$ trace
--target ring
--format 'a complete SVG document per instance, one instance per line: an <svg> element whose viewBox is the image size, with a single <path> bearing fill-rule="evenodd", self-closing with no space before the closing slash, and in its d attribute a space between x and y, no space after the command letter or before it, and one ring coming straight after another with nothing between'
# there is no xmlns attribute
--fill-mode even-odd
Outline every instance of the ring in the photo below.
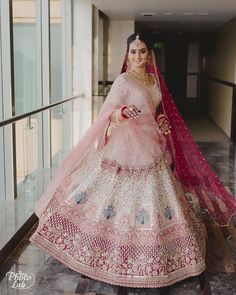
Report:
<svg viewBox="0 0 236 295"><path fill-rule="evenodd" d="M132 111L135 109L133 107L129 107L129 110Z"/></svg>

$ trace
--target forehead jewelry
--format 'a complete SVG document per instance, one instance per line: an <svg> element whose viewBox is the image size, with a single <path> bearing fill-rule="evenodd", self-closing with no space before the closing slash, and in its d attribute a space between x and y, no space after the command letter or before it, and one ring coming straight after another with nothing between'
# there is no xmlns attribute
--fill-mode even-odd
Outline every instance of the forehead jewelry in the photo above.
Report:
<svg viewBox="0 0 236 295"><path fill-rule="evenodd" d="M135 38L135 39L134 43L138 45L139 44L141 43L139 34L137 34Z"/></svg>

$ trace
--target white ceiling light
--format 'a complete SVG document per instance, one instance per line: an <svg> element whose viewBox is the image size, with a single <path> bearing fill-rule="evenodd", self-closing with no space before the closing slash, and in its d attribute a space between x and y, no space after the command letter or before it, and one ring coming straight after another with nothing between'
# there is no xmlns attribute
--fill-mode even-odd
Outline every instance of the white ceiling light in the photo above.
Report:
<svg viewBox="0 0 236 295"><path fill-rule="evenodd" d="M171 12L167 12L165 13L164 14L164 15L169 16L173 15L173 13Z"/></svg>
<svg viewBox="0 0 236 295"><path fill-rule="evenodd" d="M192 12L186 12L182 13L182 15L192 16L194 13Z"/></svg>
<svg viewBox="0 0 236 295"><path fill-rule="evenodd" d="M197 14L197 15L202 16L208 16L210 14L207 12L200 12L198 13Z"/></svg>

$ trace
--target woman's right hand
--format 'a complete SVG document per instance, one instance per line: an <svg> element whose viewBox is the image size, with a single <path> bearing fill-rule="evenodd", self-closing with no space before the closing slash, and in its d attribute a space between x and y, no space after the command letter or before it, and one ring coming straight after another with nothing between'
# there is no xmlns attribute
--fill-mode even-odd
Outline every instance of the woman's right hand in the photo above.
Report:
<svg viewBox="0 0 236 295"><path fill-rule="evenodd" d="M122 110L122 115L123 115L128 119L132 119L138 117L141 111L135 106L133 105L129 105L131 106L128 106Z"/></svg>

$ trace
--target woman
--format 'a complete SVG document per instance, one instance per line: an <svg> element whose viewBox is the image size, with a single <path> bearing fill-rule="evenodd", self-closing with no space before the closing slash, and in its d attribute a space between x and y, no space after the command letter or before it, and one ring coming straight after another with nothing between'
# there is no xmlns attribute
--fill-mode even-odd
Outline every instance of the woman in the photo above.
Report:
<svg viewBox="0 0 236 295"><path fill-rule="evenodd" d="M84 137L67 158L46 192L37 204L36 213L39 217L39 225L31 240L66 265L78 272L94 279L121 286L155 288L167 286L191 276L200 275L205 269L205 234L203 225L196 213L195 209L200 208L208 212L214 221L223 226L227 225L236 211L236 205L231 196L224 188L196 146L172 100L161 76L155 64L155 58L148 39L140 34L132 34L127 41L127 51L121 74L116 79L94 125L87 132Z"/></svg>

